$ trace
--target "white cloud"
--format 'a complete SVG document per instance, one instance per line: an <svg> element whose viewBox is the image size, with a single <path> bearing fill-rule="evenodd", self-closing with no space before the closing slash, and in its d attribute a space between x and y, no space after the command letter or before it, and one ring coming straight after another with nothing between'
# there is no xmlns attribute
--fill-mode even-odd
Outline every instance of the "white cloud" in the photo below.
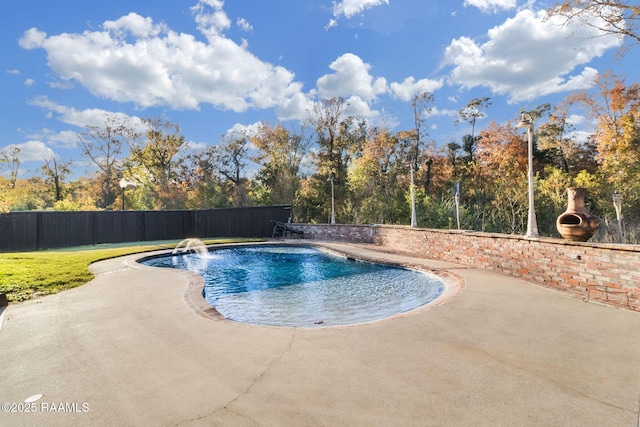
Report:
<svg viewBox="0 0 640 427"><path fill-rule="evenodd" d="M562 27L556 20L543 21L546 11L534 12L530 10L523 10L503 24L488 30L488 41L481 45L466 36L453 40L445 52L445 64L453 66L448 79L449 84L470 88L482 86L490 88L494 93L507 96L510 103L532 100L540 96L588 87L592 86L597 70L586 66L580 70L579 67L602 55L606 50L619 46L622 39L611 36L605 36L596 29L573 22Z"/></svg>
<svg viewBox="0 0 640 427"><path fill-rule="evenodd" d="M115 101L135 103L140 108L168 106L174 109L199 109L201 104L210 104L218 108L240 112L253 108L268 108L289 104L288 115L296 115L290 108L300 103L302 84L294 81L296 75L287 69L264 62L233 41L223 36L221 32L230 27L230 21L222 9L224 2L215 0L202 0L192 8L199 29L208 41L202 42L192 35L171 31L163 25L133 13L114 21L106 21L100 31L86 31L80 34L66 33L50 36L35 28L26 31L19 43L25 49L41 48L47 52L48 64L63 82L77 81L94 95Z"/></svg>
<svg viewBox="0 0 640 427"><path fill-rule="evenodd" d="M592 87L599 72L595 69L590 67L585 67L580 74L567 77L560 75L549 79L545 81L533 82L528 86L524 86L512 89L511 94L513 102L531 100L538 97L560 92L570 92Z"/></svg>
<svg viewBox="0 0 640 427"><path fill-rule="evenodd" d="M431 110L425 113L425 117L434 117L441 116L450 117L454 119L458 117L459 113L457 110L445 109L440 109L434 106Z"/></svg>
<svg viewBox="0 0 640 427"><path fill-rule="evenodd" d="M156 25L150 17L144 17L132 12L126 16L122 17L115 21L105 21L102 26L106 30L112 34L122 37L126 37L128 35L141 38L150 38L158 36L162 32L166 30L165 25Z"/></svg>
<svg viewBox="0 0 640 427"><path fill-rule="evenodd" d="M573 126L580 125L588 122L587 118L585 116L577 114L570 114L566 119L566 123Z"/></svg>
<svg viewBox="0 0 640 427"><path fill-rule="evenodd" d="M19 75L20 74L20 70L16 69L11 69L6 71L7 74Z"/></svg>
<svg viewBox="0 0 640 427"><path fill-rule="evenodd" d="M41 131L42 132L28 135L28 138L44 141L51 146L66 149L75 149L78 145L78 133L70 130L66 130L59 132L46 128Z"/></svg>
<svg viewBox="0 0 640 427"><path fill-rule="evenodd" d="M380 112L376 111L371 108L370 104L360 97L356 95L350 97L345 100L345 113L352 116L357 117L363 117L368 119L370 123L375 123L377 118L380 116Z"/></svg>
<svg viewBox="0 0 640 427"><path fill-rule="evenodd" d="M242 30L246 32L250 32L254 30L251 24L244 18L238 18L236 22L236 25Z"/></svg>
<svg viewBox="0 0 640 427"><path fill-rule="evenodd" d="M339 2L334 2L333 9L333 13L336 18L343 15L348 19L354 16L359 14L365 10L384 4L388 5L390 0L344 0Z"/></svg>
<svg viewBox="0 0 640 427"><path fill-rule="evenodd" d="M17 147L19 150L18 157L21 163L30 162L40 162L50 158L54 155L54 152L41 141L32 140L21 144L12 144L3 148Z"/></svg>
<svg viewBox="0 0 640 427"><path fill-rule="evenodd" d="M282 120L292 120L297 119L302 120L307 119L311 111L313 111L313 102L308 95L306 95L300 92L281 101L276 108L277 116Z"/></svg>
<svg viewBox="0 0 640 427"><path fill-rule="evenodd" d="M325 99L333 97L342 97L345 101L344 114L366 118L371 126L397 126L397 118L393 117L383 110L377 110L373 107L378 100L378 96L388 94L390 90L385 77L375 77L370 73L371 65L365 62L355 54L347 53L337 58L329 67L335 72L324 75L317 80L317 89L312 91L312 95ZM313 106L309 107L305 104L306 111L313 111Z"/></svg>
<svg viewBox="0 0 640 427"><path fill-rule="evenodd" d="M50 135L47 139L47 141L50 145L62 148L70 149L76 147L78 143L78 137L76 132L68 130L64 130L66 131L57 132Z"/></svg>
<svg viewBox="0 0 640 427"><path fill-rule="evenodd" d="M231 21L223 10L224 1L218 0L200 0L197 5L191 8L192 13L194 13L196 22L199 30L210 42L214 40L225 30L231 26ZM210 13L207 7L212 8L214 12Z"/></svg>
<svg viewBox="0 0 640 427"><path fill-rule="evenodd" d="M569 131L564 136L564 138L579 144L584 144L593 136L594 128L594 123L586 116L579 114L569 114L566 118L566 123L568 126Z"/></svg>
<svg viewBox="0 0 640 427"><path fill-rule="evenodd" d="M24 86L26 87L30 87L34 85L35 84L35 80L30 78L24 81Z"/></svg>
<svg viewBox="0 0 640 427"><path fill-rule="evenodd" d="M465 0L463 4L465 7L470 6L475 7L479 9L484 12L496 12L502 10L509 10L515 8L517 4L516 0Z"/></svg>
<svg viewBox="0 0 640 427"><path fill-rule="evenodd" d="M263 125L263 123L259 121L252 124L247 125L238 123L234 124L231 128L227 130L223 136L223 139L230 140L247 137L251 137L257 135Z"/></svg>
<svg viewBox="0 0 640 427"><path fill-rule="evenodd" d="M47 82L47 85L54 89L66 90L71 89L74 87L73 83L69 81L54 81L52 82Z"/></svg>
<svg viewBox="0 0 640 427"><path fill-rule="evenodd" d="M323 98L355 95L368 102L373 101L377 95L384 94L387 90L387 81L383 78L374 78L369 72L371 66L367 64L358 56L350 53L346 53L339 57L328 67L336 72L333 74L327 74L319 78L317 82L318 95Z"/></svg>
<svg viewBox="0 0 640 427"><path fill-rule="evenodd" d="M47 109L49 117L54 117L58 120L66 124L80 128L82 132L87 126L98 126L103 125L107 117L114 117L120 121L127 121L131 127L139 131L143 131L147 128L142 124L142 120L136 116L132 116L119 112L113 112L101 109L92 109L78 110L72 107L61 105L45 97L39 97L28 102L32 105Z"/></svg>
<svg viewBox="0 0 640 427"><path fill-rule="evenodd" d="M566 133L565 137L566 139L574 142L579 144L583 144L587 142L593 135L593 131L589 131L582 130L578 131L573 131Z"/></svg>
<svg viewBox="0 0 640 427"><path fill-rule="evenodd" d="M329 30L329 29L334 27L338 25L338 23L336 19L331 19L325 27L325 30Z"/></svg>
<svg viewBox="0 0 640 427"><path fill-rule="evenodd" d="M27 49L33 49L41 47L45 41L47 37L46 33L35 28L31 28L24 33L23 37L19 40L19 44L22 48Z"/></svg>
<svg viewBox="0 0 640 427"><path fill-rule="evenodd" d="M395 82L391 83L390 88L391 91L395 97L403 101L410 101L414 95L426 92L432 93L436 90L442 87L444 83L442 79L440 80L423 79L416 81L414 77L412 76L406 78L402 83Z"/></svg>

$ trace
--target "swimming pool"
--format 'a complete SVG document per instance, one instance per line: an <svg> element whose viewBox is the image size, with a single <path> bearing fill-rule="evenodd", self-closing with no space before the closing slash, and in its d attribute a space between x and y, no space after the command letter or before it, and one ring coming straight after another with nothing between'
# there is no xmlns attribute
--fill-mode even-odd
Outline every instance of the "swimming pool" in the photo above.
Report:
<svg viewBox="0 0 640 427"><path fill-rule="evenodd" d="M143 264L152 266L184 269L200 274L205 281L204 299L227 319L243 323L277 326L298 327L331 326L364 323L389 317L421 307L437 298L443 291L443 282L433 275L409 269L360 261L327 253L316 248L308 246L274 245L254 245L213 250L207 255L188 254L158 257L145 260Z"/></svg>

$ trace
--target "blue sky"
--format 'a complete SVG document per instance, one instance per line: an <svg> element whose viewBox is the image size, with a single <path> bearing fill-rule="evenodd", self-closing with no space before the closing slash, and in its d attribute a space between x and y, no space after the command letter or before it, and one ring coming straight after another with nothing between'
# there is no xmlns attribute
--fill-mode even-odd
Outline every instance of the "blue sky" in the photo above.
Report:
<svg viewBox="0 0 640 427"><path fill-rule="evenodd" d="M0 87L3 111L0 115L0 150L14 144L20 148L22 176L36 172L46 157L80 161L77 136L86 126L104 123L105 114L123 114L134 123L141 118L163 115L179 126L192 147L218 143L228 130L255 126L259 122L294 124L308 117L316 100L340 95L348 101L348 113L365 116L372 125L385 126L395 131L412 128L411 95L417 92L432 91L436 102L427 122L430 137L440 147L469 133L468 125L454 125L457 111L473 98L489 96L492 101L487 117L476 125L480 130L493 120L503 123L518 116L520 109L528 110L546 102L556 103L572 91L592 86L594 76L608 68L627 77L627 84L638 80L637 56L633 50L620 60L615 56L622 41L614 36L603 36L586 27L565 26L543 21L546 2L511 0L353 0L337 1L263 0L259 1L185 0L165 1L115 0L91 3L85 0L24 0L5 4L0 19ZM576 112L574 123L588 127L588 122Z"/></svg>

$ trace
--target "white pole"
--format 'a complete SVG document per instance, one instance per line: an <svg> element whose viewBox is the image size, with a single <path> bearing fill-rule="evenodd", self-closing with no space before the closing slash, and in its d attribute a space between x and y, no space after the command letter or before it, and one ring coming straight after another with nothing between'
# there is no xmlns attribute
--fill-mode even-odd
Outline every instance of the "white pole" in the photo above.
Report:
<svg viewBox="0 0 640 427"><path fill-rule="evenodd" d="M528 143L528 181L529 203L528 220L526 237L532 237L530 238L540 237L538 232L534 202L534 187L533 164L533 123L531 120L531 124L527 127Z"/></svg>
<svg viewBox="0 0 640 427"><path fill-rule="evenodd" d="M460 196L458 192L456 192L455 195L455 203L456 213L457 225L457 229L459 230L461 229L460 222L459 208Z"/></svg>
<svg viewBox="0 0 640 427"><path fill-rule="evenodd" d="M411 189L410 187L411 195L411 227L416 229L417 225L416 211L415 200L415 196L414 173L413 164L410 164L410 173Z"/></svg>
<svg viewBox="0 0 640 427"><path fill-rule="evenodd" d="M331 184L331 224L335 224L335 210L334 191L334 182L333 173L330 178Z"/></svg>
<svg viewBox="0 0 640 427"><path fill-rule="evenodd" d="M624 237L622 227L622 210L621 212L622 204L622 195L616 191L613 195L613 201L616 212L617 220L618 235L620 243L624 243Z"/></svg>

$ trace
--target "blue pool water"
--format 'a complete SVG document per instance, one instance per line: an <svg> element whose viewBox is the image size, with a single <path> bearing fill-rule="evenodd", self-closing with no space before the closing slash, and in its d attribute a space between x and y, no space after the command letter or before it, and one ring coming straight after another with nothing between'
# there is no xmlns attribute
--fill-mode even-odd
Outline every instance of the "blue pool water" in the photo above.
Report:
<svg viewBox="0 0 640 427"><path fill-rule="evenodd" d="M443 290L442 282L434 276L413 270L358 261L332 255L311 247L272 245L256 245L213 250L207 257L191 254L168 256L150 259L142 263L153 266L185 269L199 273L205 280L204 296L207 302L216 308L225 318L244 323L296 327L330 326L361 323L385 318L417 308L435 299Z"/></svg>

